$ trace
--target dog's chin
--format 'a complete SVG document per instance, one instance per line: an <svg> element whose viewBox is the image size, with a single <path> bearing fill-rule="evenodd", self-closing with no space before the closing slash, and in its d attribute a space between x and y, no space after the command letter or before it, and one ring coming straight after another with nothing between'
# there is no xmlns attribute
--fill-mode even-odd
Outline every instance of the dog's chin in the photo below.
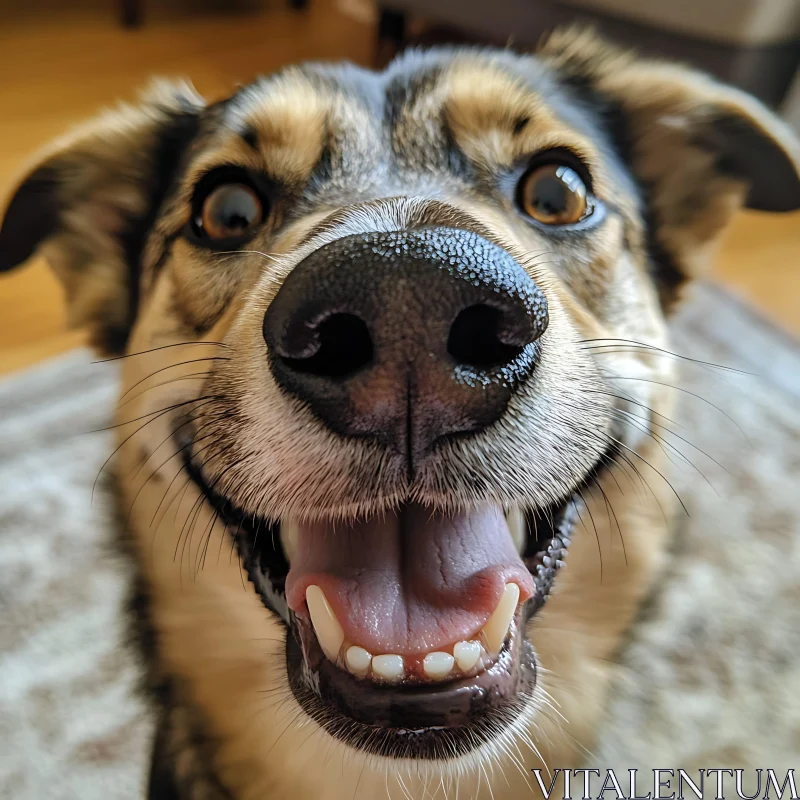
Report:
<svg viewBox="0 0 800 800"><path fill-rule="evenodd" d="M466 513L460 523L410 502L374 519L327 525L264 521L215 491L198 464L187 458L185 468L234 537L244 568L267 609L277 615L287 627L286 664L289 685L300 706L332 735L361 751L394 758L453 759L497 738L536 705L537 674L535 644L528 640L528 623L543 606L564 563L579 510L579 491L592 481L609 454L604 454L572 493L548 507L531 511L492 509ZM410 524L432 528L417 534L421 543L432 539L436 568L408 567L402 554L398 557L401 571L394 604L386 602L389 582L380 570L373 576L374 541L384 535L375 525L407 537ZM460 584L452 580L459 560L479 575ZM436 538L459 537L461 528L469 532L451 546ZM468 542L480 542L477 553L463 552ZM352 536L329 541L349 526ZM426 625L426 614L443 615Z"/></svg>

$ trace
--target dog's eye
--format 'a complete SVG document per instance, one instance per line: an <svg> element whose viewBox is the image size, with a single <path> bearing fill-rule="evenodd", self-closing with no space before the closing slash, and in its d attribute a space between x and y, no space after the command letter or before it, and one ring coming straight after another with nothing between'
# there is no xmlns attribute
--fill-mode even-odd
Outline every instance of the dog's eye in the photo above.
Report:
<svg viewBox="0 0 800 800"><path fill-rule="evenodd" d="M241 183L224 183L217 186L208 193L200 206L194 220L194 227L199 236L213 240L235 239L246 235L264 220L264 205L258 194L250 187Z"/></svg>
<svg viewBox="0 0 800 800"><path fill-rule="evenodd" d="M524 213L540 223L548 225L566 225L578 222L590 214L587 188L582 179L574 169L563 164L553 163L532 167L521 179L518 186L518 203Z"/></svg>

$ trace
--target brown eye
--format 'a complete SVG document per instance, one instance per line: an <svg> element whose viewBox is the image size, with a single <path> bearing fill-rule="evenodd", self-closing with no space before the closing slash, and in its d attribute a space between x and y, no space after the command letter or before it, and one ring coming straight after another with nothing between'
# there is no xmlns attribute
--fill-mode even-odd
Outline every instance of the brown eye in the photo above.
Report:
<svg viewBox="0 0 800 800"><path fill-rule="evenodd" d="M540 223L548 225L566 225L575 223L587 216L590 211L585 184L575 170L563 164L546 164L533 168L523 176L518 186L518 202L524 213Z"/></svg>
<svg viewBox="0 0 800 800"><path fill-rule="evenodd" d="M199 234L210 239L229 239L244 236L261 223L264 217L264 207L257 193L247 185L236 183L227 183L216 186L203 200L199 215L195 218L195 226Z"/></svg>

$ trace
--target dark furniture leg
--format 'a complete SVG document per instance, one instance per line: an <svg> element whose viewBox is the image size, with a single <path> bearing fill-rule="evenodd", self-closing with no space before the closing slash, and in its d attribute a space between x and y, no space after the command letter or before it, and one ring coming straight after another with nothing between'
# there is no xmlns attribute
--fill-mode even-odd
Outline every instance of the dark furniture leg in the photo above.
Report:
<svg viewBox="0 0 800 800"><path fill-rule="evenodd" d="M376 66L382 68L392 60L402 48L405 43L406 27L406 17L404 13L383 7L380 10L377 31L376 56Z"/></svg>
<svg viewBox="0 0 800 800"><path fill-rule="evenodd" d="M140 25L142 21L143 11L143 0L121 0L121 21L124 27L136 27Z"/></svg>

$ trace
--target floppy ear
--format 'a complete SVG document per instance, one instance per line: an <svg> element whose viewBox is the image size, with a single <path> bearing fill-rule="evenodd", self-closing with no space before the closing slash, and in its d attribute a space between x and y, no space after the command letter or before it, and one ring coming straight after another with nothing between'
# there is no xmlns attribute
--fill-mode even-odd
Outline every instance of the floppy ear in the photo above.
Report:
<svg viewBox="0 0 800 800"><path fill-rule="evenodd" d="M685 278L699 275L706 269L708 249L740 206L767 211L790 211L800 208L800 142L788 126L752 96L697 72L675 64L642 59L603 42L590 31L566 31L556 31L542 46L538 54L555 67L562 80L591 105L597 108L618 150L641 187L649 226L650 249L663 302L669 306Z"/></svg>
<svg viewBox="0 0 800 800"><path fill-rule="evenodd" d="M188 84L155 83L136 107L126 105L100 115L52 145L10 199L0 229L0 272L10 270L41 251L65 287L71 324L89 326L94 345L111 353L123 348L136 311L140 262L145 236L167 191L183 150L197 131L199 113L205 103Z"/></svg>

